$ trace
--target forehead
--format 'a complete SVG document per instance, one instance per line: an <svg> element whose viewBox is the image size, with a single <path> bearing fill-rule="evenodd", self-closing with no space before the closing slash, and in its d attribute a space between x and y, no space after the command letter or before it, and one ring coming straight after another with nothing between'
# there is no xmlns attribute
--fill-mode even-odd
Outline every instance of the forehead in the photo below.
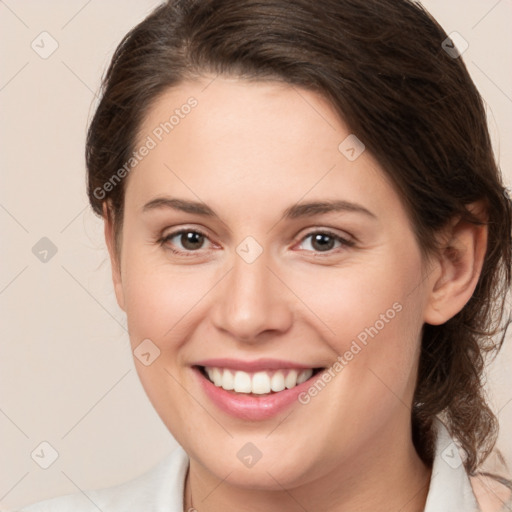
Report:
<svg viewBox="0 0 512 512"><path fill-rule="evenodd" d="M129 175L126 200L134 203L138 208L155 194L167 192L192 199L213 201L213 208L229 200L231 205L240 209L257 208L260 212L269 211L272 205L290 206L284 203L297 202L303 198L313 199L317 196L362 200L364 196L377 200L387 199L388 203L398 199L377 163L366 150L353 160L354 152L345 154L346 146L353 146L356 154L362 150L349 129L327 101L316 93L278 82L250 82L242 80L215 77L199 81L186 82L168 90L154 101L141 126L135 149L150 147Z"/></svg>
<svg viewBox="0 0 512 512"><path fill-rule="evenodd" d="M226 160L238 153L245 155L245 160L253 162L264 159L266 154L271 152L274 159L280 155L285 160L290 158L289 150L292 146L295 154L310 155L315 158L313 150L325 150L332 155L337 155L338 140L347 130L326 100L316 93L280 82L260 82L214 77L200 81L186 82L168 90L154 101L145 118L139 134L139 143L146 136L152 134L157 143L164 142L181 141L193 133L194 140L185 141L203 153L209 152L211 156L220 156ZM308 139L308 148L296 144Z"/></svg>

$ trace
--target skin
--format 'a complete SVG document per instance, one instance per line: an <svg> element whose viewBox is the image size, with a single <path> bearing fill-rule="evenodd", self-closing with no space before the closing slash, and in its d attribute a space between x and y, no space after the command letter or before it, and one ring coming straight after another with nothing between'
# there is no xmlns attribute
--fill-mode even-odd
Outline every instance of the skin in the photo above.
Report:
<svg viewBox="0 0 512 512"><path fill-rule="evenodd" d="M134 359L143 388L166 426L191 457L185 491L185 505L202 511L341 511L423 511L431 472L419 458L412 444L410 418L423 323L442 324L462 308L474 291L485 251L486 230L454 220L440 236L444 249L428 261L423 258L401 199L368 150L352 163L337 148L351 132L320 95L284 84L209 77L167 90L153 105L140 129L140 143L192 95L199 103L138 165L128 177L120 254L114 251L112 222L105 204L105 235L111 258L113 281L119 306L126 312L133 350L147 337L159 348L161 354L149 367ZM204 394L190 366L202 359L222 356L254 361L262 357L284 359L314 367L329 367L365 328L371 326L396 302L403 308L307 406L297 403L271 419L252 422L231 417L216 407ZM282 219L283 210L297 203L332 199L346 200L368 209L374 216L347 211L318 214L309 218ZM164 195L205 203L218 214L219 219L167 209L141 211L148 201ZM178 235L161 245L157 240L181 228L198 229L207 236L193 249ZM247 236L253 237L264 251L253 263L247 263L235 250ZM335 242L325 250L306 235L327 230L354 242L351 246ZM252 468L246 468L236 454L249 441L264 455ZM171 248L195 254L189 257L171 253Z"/></svg>

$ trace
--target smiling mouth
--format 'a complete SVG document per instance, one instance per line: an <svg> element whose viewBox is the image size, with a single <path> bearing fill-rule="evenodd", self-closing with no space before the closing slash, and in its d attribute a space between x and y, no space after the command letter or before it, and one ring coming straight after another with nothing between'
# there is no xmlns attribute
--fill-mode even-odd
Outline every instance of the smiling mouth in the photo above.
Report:
<svg viewBox="0 0 512 512"><path fill-rule="evenodd" d="M313 378L326 368L292 369L288 369L267 370L252 372L248 372L226 368L202 366L195 366L204 377L216 386L228 391L238 394L263 395L275 394L285 390L293 388Z"/></svg>

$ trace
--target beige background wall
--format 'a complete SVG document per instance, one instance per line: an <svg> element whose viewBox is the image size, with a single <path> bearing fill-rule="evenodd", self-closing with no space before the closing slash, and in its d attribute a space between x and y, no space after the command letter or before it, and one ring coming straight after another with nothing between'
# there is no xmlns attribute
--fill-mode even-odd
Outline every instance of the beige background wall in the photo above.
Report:
<svg viewBox="0 0 512 512"><path fill-rule="evenodd" d="M102 72L121 37L159 2L155 0L0 0L1 63L0 68L1 147L0 156L0 222L1 236L0 297L1 324L0 393L0 510L8 510L36 500L83 489L112 485L147 470L176 445L152 408L139 383L129 349L125 318L115 302L100 221L89 211L85 194L84 137ZM448 32L458 31L470 45L463 57L488 106L490 125L498 157L510 185L512 181L511 128L512 122L512 68L510 64L512 45L512 0L427 0L423 3L439 20ZM512 461L512 346L511 340L489 373L490 391L502 424L501 447ZM58 458L46 471L36 463L41 441L48 441L58 453ZM31 250L38 241L48 252L47 262L42 262ZM39 242L45 236L52 242ZM57 252L52 256L52 243ZM47 55L58 44L53 54Z"/></svg>

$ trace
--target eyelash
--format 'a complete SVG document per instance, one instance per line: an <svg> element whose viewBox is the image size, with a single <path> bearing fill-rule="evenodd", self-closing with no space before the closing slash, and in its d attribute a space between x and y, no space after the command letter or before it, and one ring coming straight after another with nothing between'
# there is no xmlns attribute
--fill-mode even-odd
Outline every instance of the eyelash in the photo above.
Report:
<svg viewBox="0 0 512 512"><path fill-rule="evenodd" d="M177 250L167 245L167 242L171 239L185 233L193 233L198 234L209 240L208 236L200 230L194 229L188 229L186 228L177 230L159 238L157 241L160 245L170 251L174 254L187 257L195 257L200 250L192 251L185 251ZM314 235L319 234L327 235L336 241L340 242L342 246L347 247L351 247L355 245L354 241L344 238L339 235L328 230L315 230L317 231L312 231L303 236L299 243L301 243L308 238ZM328 256L338 251L333 248L328 251L313 251L316 256ZM344 247L337 247L340 249Z"/></svg>

